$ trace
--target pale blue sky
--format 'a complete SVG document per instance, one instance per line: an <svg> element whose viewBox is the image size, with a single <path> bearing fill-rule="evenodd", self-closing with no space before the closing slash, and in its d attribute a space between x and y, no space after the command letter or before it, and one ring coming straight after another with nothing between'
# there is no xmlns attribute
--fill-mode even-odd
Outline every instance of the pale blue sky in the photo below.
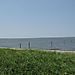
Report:
<svg viewBox="0 0 75 75"><path fill-rule="evenodd" d="M75 37L75 0L0 0L0 38L5 37L3 38L9 37L9 38L13 37L11 38L20 37L25 38L29 37L27 38L43 37L59 37L57 36L64 37Z"/></svg>

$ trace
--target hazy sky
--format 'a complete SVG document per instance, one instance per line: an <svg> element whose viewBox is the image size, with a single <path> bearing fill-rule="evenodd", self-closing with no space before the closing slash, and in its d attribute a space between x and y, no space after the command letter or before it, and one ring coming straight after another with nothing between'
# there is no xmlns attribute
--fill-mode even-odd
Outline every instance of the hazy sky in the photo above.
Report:
<svg viewBox="0 0 75 75"><path fill-rule="evenodd" d="M65 37L64 36L68 37L69 35L71 37L75 36L75 0L0 0L0 38L5 37L21 37L25 38L30 37L28 38L33 37L33 38L37 37L54 37L61 36Z"/></svg>

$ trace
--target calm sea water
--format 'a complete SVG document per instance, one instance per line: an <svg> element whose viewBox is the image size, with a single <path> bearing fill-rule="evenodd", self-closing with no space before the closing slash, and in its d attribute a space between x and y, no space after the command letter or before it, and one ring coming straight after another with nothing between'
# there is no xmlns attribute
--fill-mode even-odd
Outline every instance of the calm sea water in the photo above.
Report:
<svg viewBox="0 0 75 75"><path fill-rule="evenodd" d="M75 37L67 37L65 38L28 38L14 39L0 39L0 47L14 48L19 48L20 46L20 42L23 49L24 48L28 48L28 43L30 40L31 46L31 48L35 48L44 49L49 49L53 48L53 49L57 48L63 50L75 50Z"/></svg>

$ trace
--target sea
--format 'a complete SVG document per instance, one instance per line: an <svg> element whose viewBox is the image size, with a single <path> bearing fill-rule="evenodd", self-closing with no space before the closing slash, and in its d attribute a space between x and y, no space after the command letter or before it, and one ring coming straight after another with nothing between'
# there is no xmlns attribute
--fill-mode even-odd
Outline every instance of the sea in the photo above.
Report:
<svg viewBox="0 0 75 75"><path fill-rule="evenodd" d="M55 49L66 50L70 50L75 51L75 37L57 37L55 38L0 38L0 48L21 48L19 47L24 48L29 48L29 44L30 46L30 48L37 49L49 49L47 50L51 49Z"/></svg>

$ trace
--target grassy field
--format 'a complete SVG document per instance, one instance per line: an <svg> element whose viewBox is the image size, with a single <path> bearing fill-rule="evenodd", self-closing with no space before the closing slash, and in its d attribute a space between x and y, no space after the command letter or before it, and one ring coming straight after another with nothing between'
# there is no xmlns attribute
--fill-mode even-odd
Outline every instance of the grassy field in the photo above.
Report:
<svg viewBox="0 0 75 75"><path fill-rule="evenodd" d="M75 75L75 53L66 53L50 52L41 51L27 50L20 50L4 49L0 49L0 75Z"/></svg>

